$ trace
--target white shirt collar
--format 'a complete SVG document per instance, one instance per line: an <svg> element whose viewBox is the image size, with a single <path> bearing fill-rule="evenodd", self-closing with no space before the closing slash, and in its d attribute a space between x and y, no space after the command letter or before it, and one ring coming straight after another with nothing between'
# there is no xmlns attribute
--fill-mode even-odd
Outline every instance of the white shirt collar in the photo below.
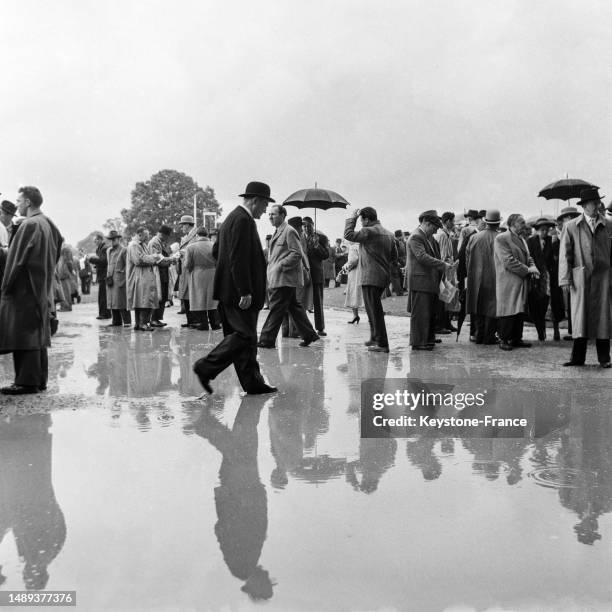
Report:
<svg viewBox="0 0 612 612"><path fill-rule="evenodd" d="M245 203L240 203L239 206L240 206L245 210L246 210L250 217L253 218L254 218L252 213L251 212L244 204Z"/></svg>

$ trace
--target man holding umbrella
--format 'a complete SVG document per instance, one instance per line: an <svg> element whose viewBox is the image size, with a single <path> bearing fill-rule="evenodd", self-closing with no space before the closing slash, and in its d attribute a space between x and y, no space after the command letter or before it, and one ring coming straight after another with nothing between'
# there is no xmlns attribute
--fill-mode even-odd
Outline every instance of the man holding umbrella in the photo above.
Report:
<svg viewBox="0 0 612 612"><path fill-rule="evenodd" d="M313 303L315 323L315 327L319 336L326 336L323 306L323 290L324 282L323 261L329 258L329 240L324 234L315 229L314 222L309 216L303 218L303 226L311 277L313 297Z"/></svg>
<svg viewBox="0 0 612 612"><path fill-rule="evenodd" d="M610 368L610 338L612 334L611 268L612 220L606 219L598 210L601 200L597 188L587 188L581 192L581 200L577 203L583 207L583 214L565 224L561 238L559 268L559 284L571 297L571 309L574 339L571 357L563 366L584 366L588 339L595 339L598 360L602 368Z"/></svg>
<svg viewBox="0 0 612 612"><path fill-rule="evenodd" d="M560 237L561 233L566 223L577 217L581 214L575 207L570 206L562 209L557 219L557 230ZM562 291L562 298L563 308L566 312L568 324L567 329L568 335L564 336L562 340L569 341L573 341L572 330L571 307L571 299L569 293L564 291L560 288L557 289ZM558 285L558 270L560 258L560 241L556 241L555 251L557 259L557 270L556 275L557 283Z"/></svg>

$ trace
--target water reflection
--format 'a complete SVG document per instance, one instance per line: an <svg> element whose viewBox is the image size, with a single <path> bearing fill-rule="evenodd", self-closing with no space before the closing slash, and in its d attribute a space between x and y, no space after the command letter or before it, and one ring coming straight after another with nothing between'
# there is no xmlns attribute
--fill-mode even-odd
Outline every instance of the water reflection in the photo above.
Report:
<svg viewBox="0 0 612 612"><path fill-rule="evenodd" d="M258 564L267 532L268 516L266 490L260 479L257 457L258 449L258 437L257 428L263 407L268 398L264 396L244 396L242 400L231 429L222 423L206 408L202 409L198 420L185 431L194 433L210 442L223 456L219 473L219 486L214 490L217 518L215 533L225 562L232 575L245 582L241 589L254 600L269 599L273 596L273 582L268 572Z"/></svg>
<svg viewBox="0 0 612 612"><path fill-rule="evenodd" d="M49 415L35 415L24 417L17 416L0 418L0 543L11 529L12 530L19 556L24 563L23 572L23 581L26 589L45 589L49 579L48 567L61 551L66 538L66 527L64 517L55 497L52 481L52 436L49 430L51 419ZM5 580L0 573L0 583Z"/></svg>

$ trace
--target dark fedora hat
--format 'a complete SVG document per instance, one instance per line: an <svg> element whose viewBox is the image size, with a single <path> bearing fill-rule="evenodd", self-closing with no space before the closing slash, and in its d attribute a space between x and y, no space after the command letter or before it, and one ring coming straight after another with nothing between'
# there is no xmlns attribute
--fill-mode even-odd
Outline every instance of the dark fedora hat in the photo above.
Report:
<svg viewBox="0 0 612 612"><path fill-rule="evenodd" d="M569 217L570 218L574 218L580 216L580 212L574 207L570 206L562 209L557 217L557 221L559 222L564 219Z"/></svg>
<svg viewBox="0 0 612 612"><path fill-rule="evenodd" d="M580 192L580 201L576 204L584 206L586 203L594 201L597 202L601 201L604 196L600 196L597 188L593 187L588 187L590 188L585 189Z"/></svg>
<svg viewBox="0 0 612 612"><path fill-rule="evenodd" d="M120 238L122 237L120 233L115 230L111 230L107 236L105 236L106 239L111 240L115 238Z"/></svg>
<svg viewBox="0 0 612 612"><path fill-rule="evenodd" d="M467 218L469 217L474 219L479 218L479 213L478 211L474 209L471 209L464 213L464 217Z"/></svg>
<svg viewBox="0 0 612 612"><path fill-rule="evenodd" d="M419 222L427 221L433 223L436 227L441 228L443 227L441 219L438 214L436 210L427 210L419 215Z"/></svg>
<svg viewBox="0 0 612 612"><path fill-rule="evenodd" d="M0 208L6 213L11 215L15 215L17 209L16 205L11 202L7 200L3 200L1 204L0 203Z"/></svg>
<svg viewBox="0 0 612 612"><path fill-rule="evenodd" d="M248 183L244 193L238 197L260 197L266 199L270 202L274 203L276 201L270 197L270 187L266 184L261 182L253 181Z"/></svg>

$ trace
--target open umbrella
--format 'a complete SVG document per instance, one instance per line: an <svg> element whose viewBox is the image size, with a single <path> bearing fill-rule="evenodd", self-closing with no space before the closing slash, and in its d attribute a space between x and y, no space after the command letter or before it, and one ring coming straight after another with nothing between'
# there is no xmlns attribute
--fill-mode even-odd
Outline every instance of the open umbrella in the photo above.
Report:
<svg viewBox="0 0 612 612"><path fill-rule="evenodd" d="M572 198L579 198L582 190L591 187L599 189L599 187L586 181L579 179L575 179L565 178L551 183L543 188L538 194L539 197L543 197L546 199L555 199L568 200Z"/></svg>
<svg viewBox="0 0 612 612"><path fill-rule="evenodd" d="M315 188L302 189L290 195L282 204L294 206L299 209L308 208L313 208L315 211L315 227L316 225L316 213L317 209L326 210L333 208L345 208L350 205L348 201L339 194L331 190L318 188L315 182Z"/></svg>

